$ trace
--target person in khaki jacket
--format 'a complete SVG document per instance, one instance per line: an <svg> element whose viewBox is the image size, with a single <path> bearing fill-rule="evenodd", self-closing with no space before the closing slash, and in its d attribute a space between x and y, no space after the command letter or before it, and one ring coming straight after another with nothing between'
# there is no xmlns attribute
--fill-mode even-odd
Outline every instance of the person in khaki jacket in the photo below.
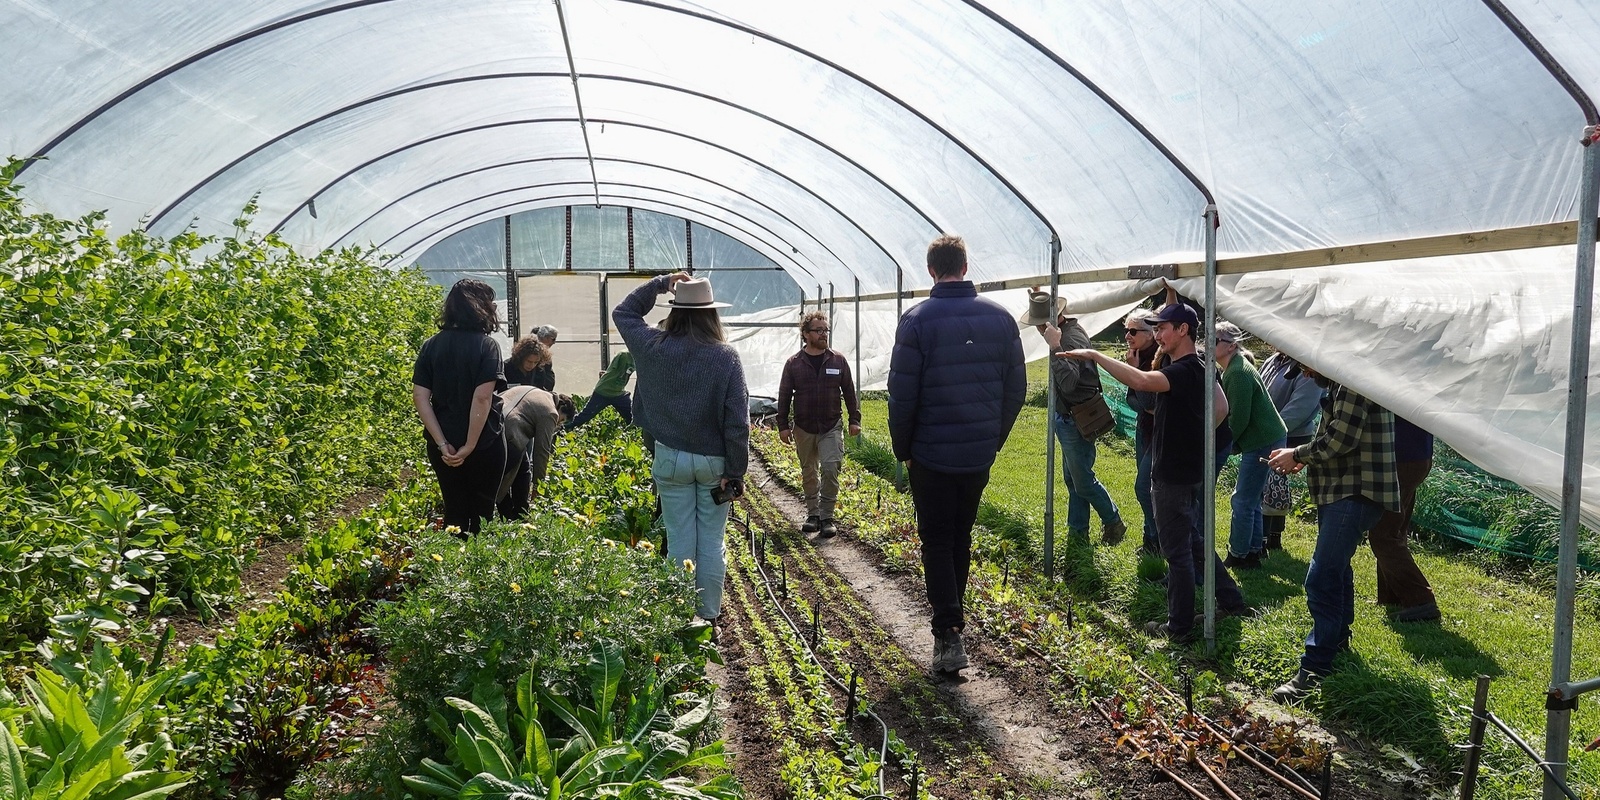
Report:
<svg viewBox="0 0 1600 800"><path fill-rule="evenodd" d="M781 376L777 402L777 416L781 440L796 447L801 464L807 516L802 532L818 532L823 539L837 535L837 526L833 517L838 491L838 475L844 455L840 400L848 411L849 435L859 436L861 413L848 362L842 354L828 347L831 329L827 314L814 310L805 315L799 325L804 347L786 362ZM789 419L793 408L793 426Z"/></svg>

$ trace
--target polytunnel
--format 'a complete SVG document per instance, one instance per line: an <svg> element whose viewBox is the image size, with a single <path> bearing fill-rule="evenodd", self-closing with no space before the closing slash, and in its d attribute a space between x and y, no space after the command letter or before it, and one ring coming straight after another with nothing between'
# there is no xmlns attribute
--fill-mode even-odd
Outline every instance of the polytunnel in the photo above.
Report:
<svg viewBox="0 0 1600 800"><path fill-rule="evenodd" d="M253 222L305 250L375 243L405 266L436 242L490 217L564 205L631 205L713 226L769 257L804 290L841 304L839 340L861 339L863 384L882 387L896 313L928 284L920 254L939 232L960 232L972 248L971 278L1016 309L1025 287L1057 281L1091 329L1109 322L1168 278L1180 291L1433 432L1476 463L1565 508L1563 586L1574 572L1577 519L1600 528L1600 461L1584 446L1600 429L1585 413L1595 206L1594 101L1600 90L1600 7L1580 0L1198 0L1178 6L1153 0L944 0L781 3L716 0L304 0L44 3L13 0L0 7L7 72L0 80L0 150L33 160L18 178L35 206L65 216L105 208L111 229L224 232L252 196L260 208ZM757 390L775 383L774 355L791 347L793 332L756 326L740 332ZM1572 626L1570 595L1557 622L1556 707L1596 683L1569 684L1560 643ZM773 306L745 321L793 320L794 307Z"/></svg>

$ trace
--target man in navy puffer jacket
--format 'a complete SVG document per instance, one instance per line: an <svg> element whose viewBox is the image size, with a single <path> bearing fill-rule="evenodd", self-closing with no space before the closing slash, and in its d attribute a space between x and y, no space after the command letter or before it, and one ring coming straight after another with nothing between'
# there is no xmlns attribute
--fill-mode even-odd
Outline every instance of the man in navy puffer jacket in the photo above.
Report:
<svg viewBox="0 0 1600 800"><path fill-rule="evenodd" d="M960 634L964 627L963 602L970 567L971 533L990 468L1023 406L1026 384L1022 343L1011 314L994 302L978 297L973 283L967 280L966 247L961 237L946 235L934 240L927 251L928 273L936 280L929 299L906 312L899 322L888 381L890 431L895 457L906 464L915 508L935 640L933 670L954 673L968 665Z"/></svg>

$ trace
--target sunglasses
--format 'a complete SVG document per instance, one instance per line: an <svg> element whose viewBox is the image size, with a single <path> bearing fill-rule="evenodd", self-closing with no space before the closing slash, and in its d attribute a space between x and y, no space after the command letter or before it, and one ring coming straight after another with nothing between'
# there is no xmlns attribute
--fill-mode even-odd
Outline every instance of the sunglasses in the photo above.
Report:
<svg viewBox="0 0 1600 800"><path fill-rule="evenodd" d="M1153 333L1152 330L1145 328L1127 328L1125 331L1125 336L1130 336L1142 333Z"/></svg>

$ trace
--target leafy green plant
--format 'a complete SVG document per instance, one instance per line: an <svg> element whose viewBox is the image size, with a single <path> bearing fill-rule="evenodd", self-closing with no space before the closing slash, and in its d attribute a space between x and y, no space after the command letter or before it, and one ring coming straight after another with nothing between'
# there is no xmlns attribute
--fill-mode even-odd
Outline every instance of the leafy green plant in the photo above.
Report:
<svg viewBox="0 0 1600 800"><path fill-rule="evenodd" d="M518 797L549 799L607 796L623 798L737 798L742 796L729 773L721 741L697 748L692 745L710 719L710 697L668 698L664 687L673 680L657 680L654 671L645 673L643 684L631 693L624 684L623 650L613 643L594 642L586 668L588 680L587 697L577 703L536 684L533 670L517 679L516 712L508 722L503 692L494 684L479 684L472 702L454 696L446 701L462 718L451 732L437 713L434 727L446 744L448 764L424 758L420 774L403 778L409 788L424 795L451 798ZM563 741L550 739L540 711L547 710L573 733ZM720 773L703 782L695 776L706 770ZM684 704L688 710L674 714Z"/></svg>
<svg viewBox="0 0 1600 800"><path fill-rule="evenodd" d="M393 696L414 719L424 719L449 696L466 696L480 676L507 688L514 685L518 673L531 663L552 684L576 690L593 639L603 637L626 644L628 661L636 671L683 662L702 663L714 651L705 645L707 631L686 628L693 614L691 575L680 565L668 564L644 547L629 548L558 517L539 514L530 522L512 525L489 524L482 533L464 542L440 533L419 541L407 579L415 584L402 600L381 609L374 619L380 641L388 648Z"/></svg>
<svg viewBox="0 0 1600 800"><path fill-rule="evenodd" d="M167 670L147 677L144 663L130 673L118 661L109 647L98 645L87 665L66 675L41 667L25 685L26 703L19 706L11 695L0 696L0 797L39 800L146 800L166 796L191 783L191 776L177 768L177 755L168 732L164 696L184 679L178 670Z"/></svg>

